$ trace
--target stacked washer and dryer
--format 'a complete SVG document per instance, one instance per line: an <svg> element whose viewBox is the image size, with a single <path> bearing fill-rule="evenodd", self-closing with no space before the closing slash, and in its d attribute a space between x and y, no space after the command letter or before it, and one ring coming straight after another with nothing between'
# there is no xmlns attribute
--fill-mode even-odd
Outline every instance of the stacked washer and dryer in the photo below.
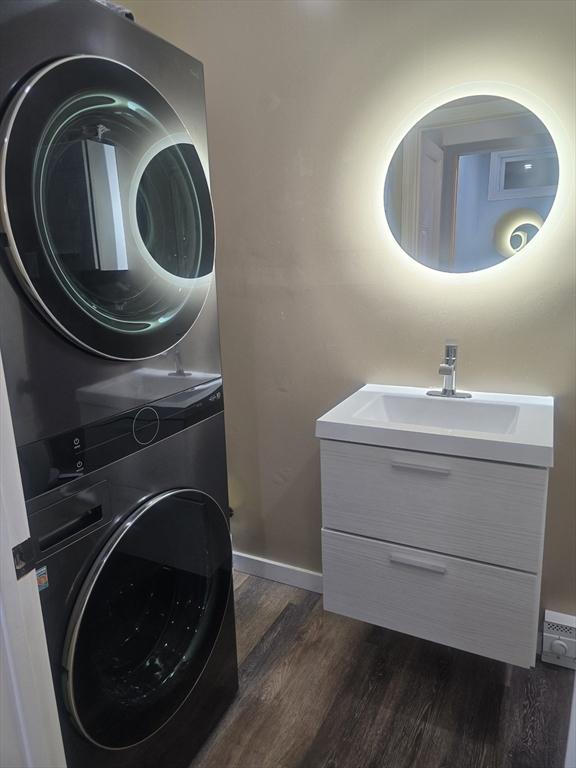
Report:
<svg viewBox="0 0 576 768"><path fill-rule="evenodd" d="M36 569L68 768L176 768L187 766L236 693L237 677L222 392L214 270L214 229L209 182L202 64L135 25L128 15L94 0L2 0L0 7L0 106L2 113L0 163L0 341L31 531L28 551L19 553L19 569Z"/></svg>

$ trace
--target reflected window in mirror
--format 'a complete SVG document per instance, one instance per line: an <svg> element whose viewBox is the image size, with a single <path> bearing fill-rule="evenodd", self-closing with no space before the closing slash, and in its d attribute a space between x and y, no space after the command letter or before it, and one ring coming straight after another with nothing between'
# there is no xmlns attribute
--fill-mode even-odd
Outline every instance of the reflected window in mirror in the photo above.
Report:
<svg viewBox="0 0 576 768"><path fill-rule="evenodd" d="M387 172L384 194L384 203L387 220L392 233L405 252L427 267L448 272L471 272L494 266L523 249L539 232L552 207L558 186L558 157L552 137L540 119L529 110L516 102L499 97L486 95L467 97L450 102L429 113L408 132L394 153Z"/></svg>

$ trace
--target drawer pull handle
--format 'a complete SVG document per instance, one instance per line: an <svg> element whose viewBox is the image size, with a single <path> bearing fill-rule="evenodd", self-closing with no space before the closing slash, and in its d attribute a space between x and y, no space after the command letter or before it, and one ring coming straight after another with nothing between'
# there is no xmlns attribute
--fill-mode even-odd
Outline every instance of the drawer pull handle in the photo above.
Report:
<svg viewBox="0 0 576 768"><path fill-rule="evenodd" d="M399 470L419 471L422 472L446 476L450 475L450 469L446 468L406 462L400 461L392 461L391 464L392 468Z"/></svg>
<svg viewBox="0 0 576 768"><path fill-rule="evenodd" d="M443 575L447 570L446 566L428 561L397 553L394 553L389 555L390 562L414 567L435 572Z"/></svg>

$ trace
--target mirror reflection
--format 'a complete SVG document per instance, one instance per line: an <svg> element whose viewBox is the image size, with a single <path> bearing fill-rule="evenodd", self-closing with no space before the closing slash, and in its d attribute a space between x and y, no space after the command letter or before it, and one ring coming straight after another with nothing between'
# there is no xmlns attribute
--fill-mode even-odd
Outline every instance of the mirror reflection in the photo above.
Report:
<svg viewBox="0 0 576 768"><path fill-rule="evenodd" d="M387 172L384 195L385 212L392 233L405 252L424 265L445 272L469 272L488 268L512 256L523 248L537 235L552 207L558 184L558 157L552 137L542 122L529 110L516 102L499 97L486 95L467 97L450 102L434 110L416 124L403 139L392 158Z"/></svg>
<svg viewBox="0 0 576 768"><path fill-rule="evenodd" d="M167 322L197 293L200 307L207 286L194 280L211 272L212 264L202 263L201 215L193 176L196 152L192 144L180 141L181 132L175 133L146 107L122 96L86 92L67 101L54 112L38 151L33 182L36 221L50 265L66 291L85 312L109 327L130 332L147 331Z"/></svg>

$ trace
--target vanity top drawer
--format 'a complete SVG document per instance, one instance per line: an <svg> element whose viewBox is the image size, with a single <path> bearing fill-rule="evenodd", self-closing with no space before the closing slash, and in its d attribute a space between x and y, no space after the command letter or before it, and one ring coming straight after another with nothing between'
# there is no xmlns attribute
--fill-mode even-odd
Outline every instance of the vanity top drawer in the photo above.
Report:
<svg viewBox="0 0 576 768"><path fill-rule="evenodd" d="M322 534L324 606L327 610L415 636L521 666L533 666L535 662L539 579L534 575L395 545L362 537L324 530Z"/></svg>
<svg viewBox="0 0 576 768"><path fill-rule="evenodd" d="M322 440L321 447L323 527L399 543L535 573L539 572L543 539L548 472L544 469L334 441Z"/></svg>

